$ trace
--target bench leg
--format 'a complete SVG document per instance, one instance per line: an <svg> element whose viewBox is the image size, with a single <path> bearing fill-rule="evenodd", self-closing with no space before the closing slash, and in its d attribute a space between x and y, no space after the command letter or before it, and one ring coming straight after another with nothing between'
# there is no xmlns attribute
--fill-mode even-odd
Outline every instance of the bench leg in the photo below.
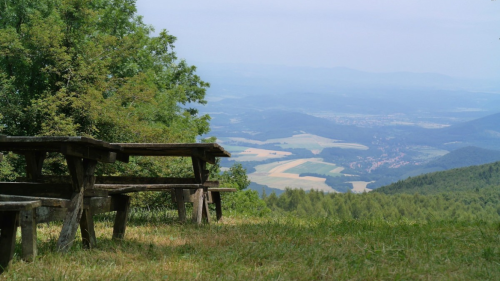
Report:
<svg viewBox="0 0 500 281"><path fill-rule="evenodd" d="M212 191L212 198L213 202L215 205L216 209L216 213L217 221L219 221L222 217L221 199L221 197L220 192L218 192Z"/></svg>
<svg viewBox="0 0 500 281"><path fill-rule="evenodd" d="M210 222L208 204L206 194L203 190L204 189L197 189L193 197L193 222L194 222L201 225L203 218L206 218L207 222Z"/></svg>
<svg viewBox="0 0 500 281"><path fill-rule="evenodd" d="M80 192L73 194L71 200L70 205L64 219L62 229L59 238L57 242L57 248L59 252L68 252L72 245L74 241L75 235L82 215L83 209L83 195L84 189L82 188Z"/></svg>
<svg viewBox="0 0 500 281"><path fill-rule="evenodd" d="M210 214L208 204L208 194L209 193L205 192L203 194L203 213L202 211L203 218L205 218L208 224L209 222L210 224Z"/></svg>
<svg viewBox="0 0 500 281"><path fill-rule="evenodd" d="M125 195L112 196L115 201L115 204L117 212L115 218L113 230L113 239L120 240L124 238L125 233L126 229L126 225L128 218L130 206L130 197Z"/></svg>
<svg viewBox="0 0 500 281"><path fill-rule="evenodd" d="M175 189L175 194L177 205L178 210L178 214L180 222L185 222L186 220L186 210L184 196L184 190L182 189Z"/></svg>
<svg viewBox="0 0 500 281"><path fill-rule="evenodd" d="M97 240L95 234L94 224L93 219L93 212L89 209L84 209L82 213L82 216L80 222L80 227L82 238L82 243L84 248L89 249L95 248L97 244Z"/></svg>
<svg viewBox="0 0 500 281"><path fill-rule="evenodd" d="M193 216L192 218L194 223L201 224L202 220L203 206L203 189L197 189L194 195L192 196L193 200Z"/></svg>
<svg viewBox="0 0 500 281"><path fill-rule="evenodd" d="M0 272L1 274L9 264L12 259L14 254L17 226L19 218L19 211L6 211L4 212L0 212L0 227L1 231L0 240Z"/></svg>
<svg viewBox="0 0 500 281"><path fill-rule="evenodd" d="M20 211L20 221L22 240L22 259L28 262L32 262L35 258L37 254L37 236L36 223L37 225L36 218L36 209L32 209L30 210Z"/></svg>

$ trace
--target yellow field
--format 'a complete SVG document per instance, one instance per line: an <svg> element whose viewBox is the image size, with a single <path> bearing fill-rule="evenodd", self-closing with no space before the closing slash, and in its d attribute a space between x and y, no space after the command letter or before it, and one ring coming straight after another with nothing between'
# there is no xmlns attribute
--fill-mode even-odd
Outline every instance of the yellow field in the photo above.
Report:
<svg viewBox="0 0 500 281"><path fill-rule="evenodd" d="M299 177L299 174L287 173L286 171L292 168L308 162L312 162L321 163L335 167L332 171L341 171L343 167L336 167L334 164L322 162L322 158L310 158L306 159L301 159L282 161L256 166L256 172L249 174L248 176L251 181L271 187L283 190L288 187L293 188L300 188L306 190L314 189L329 192L337 192L325 183L326 178L309 176L303 177Z"/></svg>
<svg viewBox="0 0 500 281"><path fill-rule="evenodd" d="M253 148L248 148L242 152L236 153L234 153L230 160L239 161L261 161L269 159L276 159L288 156L293 154L291 152L279 151L270 150Z"/></svg>

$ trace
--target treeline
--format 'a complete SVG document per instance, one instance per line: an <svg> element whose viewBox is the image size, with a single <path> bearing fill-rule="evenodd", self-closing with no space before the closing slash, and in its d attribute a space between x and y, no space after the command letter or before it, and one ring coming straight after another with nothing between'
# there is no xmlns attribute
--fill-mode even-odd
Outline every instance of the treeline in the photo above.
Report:
<svg viewBox="0 0 500 281"><path fill-rule="evenodd" d="M278 197L273 193L268 196L264 194L263 198L267 205L273 212L282 213L288 213L299 216L312 217L328 217L346 220L353 219L392 220L404 219L417 220L472 220L479 219L491 221L500 219L500 187L496 186L482 189L474 192L466 191L453 193L449 192L431 195L409 194L401 194L389 195L375 192L359 194L347 193L325 193L313 190L309 192L299 189L288 189Z"/></svg>

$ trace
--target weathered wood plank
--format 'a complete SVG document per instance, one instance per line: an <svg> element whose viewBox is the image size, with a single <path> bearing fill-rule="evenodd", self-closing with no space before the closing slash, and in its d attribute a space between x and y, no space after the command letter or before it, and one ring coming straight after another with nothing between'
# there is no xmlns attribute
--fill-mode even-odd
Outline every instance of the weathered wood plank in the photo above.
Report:
<svg viewBox="0 0 500 281"><path fill-rule="evenodd" d="M37 222L36 217L36 209L31 209L29 210L25 210L20 212L20 223L22 239L22 244L21 242L22 250L22 259L28 262L33 262L37 254L37 231L36 226Z"/></svg>
<svg viewBox="0 0 500 281"><path fill-rule="evenodd" d="M0 242L0 274L6 269L13 257L15 246L16 235L17 227L19 219L19 211L0 211L0 227L1 231Z"/></svg>
<svg viewBox="0 0 500 281"><path fill-rule="evenodd" d="M86 147L102 149L117 152L121 151L121 146L115 145L99 140L83 137L67 137L63 136L53 137L29 137L9 136L5 136L0 139L0 150L5 151L32 151L59 152L62 145L71 144L75 144Z"/></svg>
<svg viewBox="0 0 500 281"><path fill-rule="evenodd" d="M105 163L115 163L117 156L116 152L109 151L86 147L76 144L68 144L66 145L62 145L60 152L64 155L93 160Z"/></svg>
<svg viewBox="0 0 500 281"><path fill-rule="evenodd" d="M192 189L207 188L202 184L96 184L95 187L97 189L110 190L126 188L144 188L148 191L163 191L175 189Z"/></svg>
<svg viewBox="0 0 500 281"><path fill-rule="evenodd" d="M62 198L69 199L72 193L72 186L69 184L43 184L39 183L19 182L0 182L0 194L25 196L44 197Z"/></svg>
<svg viewBox="0 0 500 281"><path fill-rule="evenodd" d="M16 211L27 210L41 206L41 202L40 201L32 200L28 200L30 201L12 202L14 201L6 202L0 202L0 211Z"/></svg>
<svg viewBox="0 0 500 281"><path fill-rule="evenodd" d="M129 193L138 192L142 192L147 190L146 187L123 187L125 188L120 188L106 189L109 195L113 195Z"/></svg>
<svg viewBox="0 0 500 281"><path fill-rule="evenodd" d="M235 192L238 190L235 188L208 188L208 191L217 192Z"/></svg>
<svg viewBox="0 0 500 281"><path fill-rule="evenodd" d="M122 149L122 153L134 156L175 156L188 157L192 156L192 149L203 149L207 154L207 156L214 157L231 157L230 153L226 151L218 143L114 143L111 145L119 145Z"/></svg>
<svg viewBox="0 0 500 281"><path fill-rule="evenodd" d="M157 177L144 177L122 176L100 176L96 178L95 183L98 184L196 184L197 182L195 178L179 178ZM72 182L70 176L41 176L37 181L37 183L54 184L71 184ZM206 181L203 186L210 187L219 187L219 181ZM19 177L15 179L18 182L26 182L29 180L24 177Z"/></svg>

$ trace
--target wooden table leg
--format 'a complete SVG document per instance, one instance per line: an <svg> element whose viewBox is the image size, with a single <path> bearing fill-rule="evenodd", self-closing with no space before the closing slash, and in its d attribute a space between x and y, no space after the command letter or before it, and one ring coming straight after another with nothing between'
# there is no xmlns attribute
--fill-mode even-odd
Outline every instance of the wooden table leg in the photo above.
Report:
<svg viewBox="0 0 500 281"><path fill-rule="evenodd" d="M206 219L209 224L210 220L208 204L207 195L204 191L203 189L197 189L194 195L193 196L193 222L198 223L196 224L201 224L204 218Z"/></svg>
<svg viewBox="0 0 500 281"><path fill-rule="evenodd" d="M19 217L19 211L5 211L0 213L0 227L1 231L0 240L0 273L2 273L9 264L13 257L14 253L16 236L17 228Z"/></svg>
<svg viewBox="0 0 500 281"><path fill-rule="evenodd" d="M94 173L97 161L93 160L82 159L78 157L68 156L66 154L66 159L72 182L74 192L71 198L71 202L64 220L60 236L57 243L58 252L68 252L74 241L75 236L83 211L83 195L86 188L92 189L95 181Z"/></svg>
<svg viewBox="0 0 500 281"><path fill-rule="evenodd" d="M37 223L36 218L36 209L31 209L29 210L25 210L20 212L20 222L22 238L22 259L31 263L35 258L37 254L37 232L36 227Z"/></svg>
<svg viewBox="0 0 500 281"><path fill-rule="evenodd" d="M217 221L219 221L222 217L221 199L221 197L220 192L216 191L211 191L213 203L215 204L216 209L216 213Z"/></svg>
<svg viewBox="0 0 500 281"><path fill-rule="evenodd" d="M184 190L182 189L176 188L175 190L175 194L177 205L178 211L179 221L184 223L186 220L186 210L184 196Z"/></svg>
<svg viewBox="0 0 500 281"><path fill-rule="evenodd" d="M202 220L203 204L203 199L204 201L203 194L203 189L197 189L194 195L192 196L193 200L193 217L192 215L193 222L198 223L196 224L201 224Z"/></svg>
<svg viewBox="0 0 500 281"><path fill-rule="evenodd" d="M208 192L203 192L203 203L202 201L203 206L203 210L202 214L203 218L205 218L207 223L210 223L210 214L208 204Z"/></svg>
<svg viewBox="0 0 500 281"><path fill-rule="evenodd" d="M80 222L80 227L82 238L82 243L84 248L89 249L95 248L97 244L94 227L93 218L93 214L92 210L88 209L84 209L82 213L82 216Z"/></svg>
<svg viewBox="0 0 500 281"><path fill-rule="evenodd" d="M115 195L113 197L115 209L117 210L113 230L113 239L119 240L124 238L130 207L130 196L122 195Z"/></svg>

